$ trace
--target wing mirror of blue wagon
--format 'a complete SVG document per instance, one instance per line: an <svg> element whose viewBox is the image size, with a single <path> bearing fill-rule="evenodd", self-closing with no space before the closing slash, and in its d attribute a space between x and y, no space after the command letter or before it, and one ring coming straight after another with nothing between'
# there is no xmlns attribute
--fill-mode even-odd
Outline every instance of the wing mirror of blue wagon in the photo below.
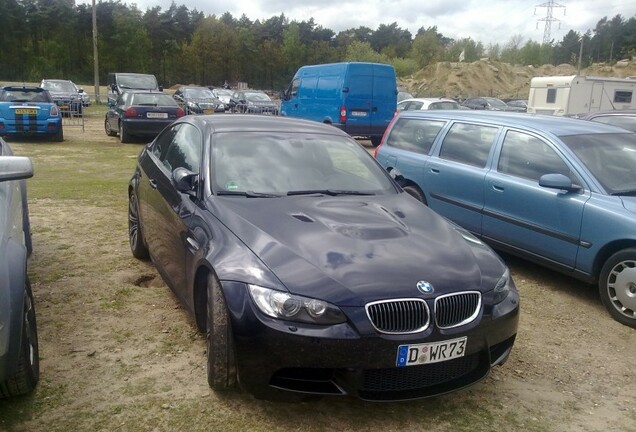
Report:
<svg viewBox="0 0 636 432"><path fill-rule="evenodd" d="M172 176L172 180L177 190L180 192L188 194L192 194L195 192L198 178L198 174L181 167L174 169Z"/></svg>
<svg viewBox="0 0 636 432"><path fill-rule="evenodd" d="M543 187L556 189L565 190L569 192L574 192L579 191L582 187L576 184L573 184L570 178L562 174L558 174L546 174L540 177L539 181L539 185Z"/></svg>

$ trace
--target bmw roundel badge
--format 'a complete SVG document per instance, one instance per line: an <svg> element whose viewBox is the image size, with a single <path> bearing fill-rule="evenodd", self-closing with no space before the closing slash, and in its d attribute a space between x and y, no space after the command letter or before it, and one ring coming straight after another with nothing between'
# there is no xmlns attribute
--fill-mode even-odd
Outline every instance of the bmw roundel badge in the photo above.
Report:
<svg viewBox="0 0 636 432"><path fill-rule="evenodd" d="M434 290L433 285L428 282L424 281L420 281L418 282L417 282L416 286L419 291L424 294L429 294L433 292Z"/></svg>

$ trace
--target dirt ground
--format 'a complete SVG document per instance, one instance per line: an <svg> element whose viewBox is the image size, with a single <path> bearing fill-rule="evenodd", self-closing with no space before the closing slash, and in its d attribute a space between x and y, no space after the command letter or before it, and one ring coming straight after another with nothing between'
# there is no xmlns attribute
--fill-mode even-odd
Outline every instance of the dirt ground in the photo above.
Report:
<svg viewBox="0 0 636 432"><path fill-rule="evenodd" d="M41 380L33 396L0 401L0 431L333 431L600 431L636 431L636 331L614 321L601 305L595 288L512 257L506 257L521 295L521 320L516 344L508 362L475 386L450 395L405 403L371 404L348 398L331 398L296 404L283 404L257 400L239 390L217 395L206 386L205 339L149 263L133 259L128 246L126 185L141 145L121 145L116 138L105 137L101 115L88 116L85 131L68 127L64 144L11 142L16 153L33 157L37 176L29 180L34 252L29 265L36 303L41 355ZM38 178L38 172L54 173L56 169L77 172L68 181L70 192L59 199L46 178ZM97 190L87 198L75 198L96 173L113 178L113 190ZM99 159L109 152L119 152L121 158L107 165Z"/></svg>

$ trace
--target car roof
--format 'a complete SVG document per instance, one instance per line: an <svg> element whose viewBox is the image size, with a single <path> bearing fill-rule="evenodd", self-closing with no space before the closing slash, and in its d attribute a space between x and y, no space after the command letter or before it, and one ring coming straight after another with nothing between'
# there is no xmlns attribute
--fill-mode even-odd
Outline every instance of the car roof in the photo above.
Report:
<svg viewBox="0 0 636 432"><path fill-rule="evenodd" d="M279 116L265 116L249 114L234 114L230 115L191 115L180 118L177 122L186 122L195 123L204 128L208 127L212 129L216 132L279 132L302 133L328 134L349 137L349 135L333 126L319 122Z"/></svg>
<svg viewBox="0 0 636 432"><path fill-rule="evenodd" d="M72 83L72 81L71 80L57 79L43 79L42 82L51 82L68 83Z"/></svg>
<svg viewBox="0 0 636 432"><path fill-rule="evenodd" d="M431 110L433 111L403 111L397 114L401 117L416 117L466 121L486 123L501 126L516 127L539 132L546 132L558 136L605 133L626 133L624 129L599 123L583 121L583 120L564 117L522 113L465 110L442 111Z"/></svg>
<svg viewBox="0 0 636 432"><path fill-rule="evenodd" d="M410 98L400 101L400 103L408 102L409 101L428 102L432 103L433 102L445 101L446 102L456 102L455 100L448 98L439 97L437 98Z"/></svg>
<svg viewBox="0 0 636 432"><path fill-rule="evenodd" d="M42 92L46 92L47 90L37 86L5 86L1 88L2 90L11 91L27 91Z"/></svg>
<svg viewBox="0 0 636 432"><path fill-rule="evenodd" d="M577 116L577 118L584 119L591 119L600 116L609 116L613 115L622 116L636 116L636 109L627 109L623 110L615 110L599 111L585 114Z"/></svg>

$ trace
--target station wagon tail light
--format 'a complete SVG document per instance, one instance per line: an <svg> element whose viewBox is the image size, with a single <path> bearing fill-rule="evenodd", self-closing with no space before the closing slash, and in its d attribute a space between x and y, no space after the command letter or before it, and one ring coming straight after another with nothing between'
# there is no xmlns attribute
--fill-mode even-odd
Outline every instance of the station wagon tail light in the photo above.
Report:
<svg viewBox="0 0 636 432"><path fill-rule="evenodd" d="M54 104L51 108L50 111L50 116L53 117L58 117L59 115L59 111L58 106Z"/></svg>
<svg viewBox="0 0 636 432"><path fill-rule="evenodd" d="M380 143L375 149L374 152L374 158L377 159L378 153L380 148L384 143L385 142L392 127L396 120L398 112L396 110L393 117L385 130Z"/></svg>
<svg viewBox="0 0 636 432"><path fill-rule="evenodd" d="M176 117L179 118L185 116L185 111L180 107L178 107L176 111Z"/></svg>
<svg viewBox="0 0 636 432"><path fill-rule="evenodd" d="M124 114L124 117L129 118L138 116L138 114L135 108L134 107L130 107L128 108L127 108Z"/></svg>
<svg viewBox="0 0 636 432"><path fill-rule="evenodd" d="M287 292L270 289L250 284L248 286L250 294L256 305L261 312L273 318L305 323L325 325L336 324L345 322L346 318L343 312L337 307L325 301L294 295Z"/></svg>
<svg viewBox="0 0 636 432"><path fill-rule="evenodd" d="M346 107L342 106L340 109L340 123L345 123L347 119L347 112Z"/></svg>

